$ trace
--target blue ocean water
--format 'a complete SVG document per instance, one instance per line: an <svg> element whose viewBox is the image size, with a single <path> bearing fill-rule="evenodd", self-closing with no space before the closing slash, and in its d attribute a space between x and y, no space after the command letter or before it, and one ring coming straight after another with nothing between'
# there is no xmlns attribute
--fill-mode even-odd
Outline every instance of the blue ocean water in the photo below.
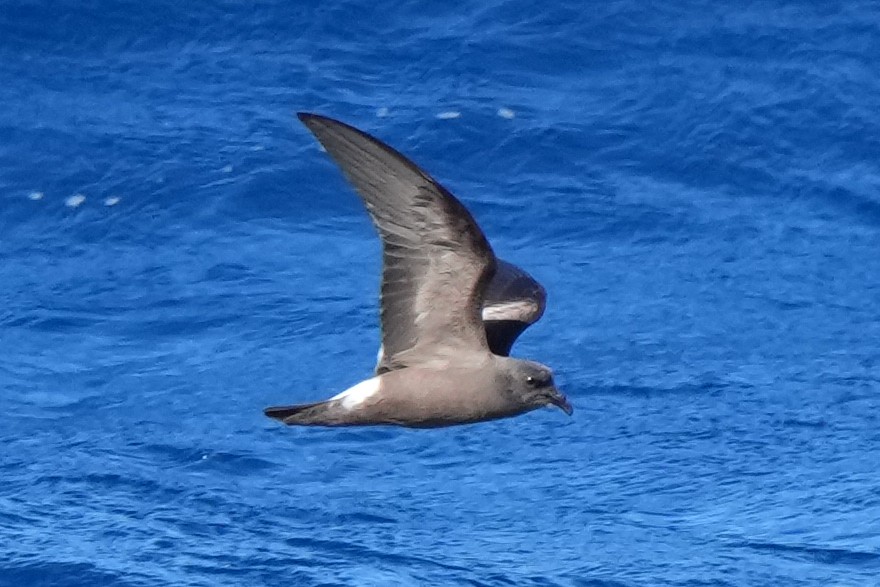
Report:
<svg viewBox="0 0 880 587"><path fill-rule="evenodd" d="M172 2L3 0L0 17L0 586L476 585L597 586L880 585L880 78L880 7L872 2L656 3L495 0L475 2ZM262 416L263 406L325 398L370 374L377 349L379 244L359 201L293 114L297 109L323 112L370 131L411 156L467 203L500 255L528 269L549 291L548 313L519 340L514 353L551 365L576 408L572 419L549 409L498 422L438 430L285 428Z"/></svg>

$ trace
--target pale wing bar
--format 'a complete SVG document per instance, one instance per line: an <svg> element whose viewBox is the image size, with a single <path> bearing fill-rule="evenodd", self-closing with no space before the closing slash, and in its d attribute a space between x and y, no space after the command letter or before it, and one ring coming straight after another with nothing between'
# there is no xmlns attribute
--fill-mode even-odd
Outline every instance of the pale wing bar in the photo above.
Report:
<svg viewBox="0 0 880 587"><path fill-rule="evenodd" d="M521 333L543 315L546 304L546 293L543 287L521 268L499 259L497 271L486 291L482 313L490 349L495 354L508 356L512 346Z"/></svg>

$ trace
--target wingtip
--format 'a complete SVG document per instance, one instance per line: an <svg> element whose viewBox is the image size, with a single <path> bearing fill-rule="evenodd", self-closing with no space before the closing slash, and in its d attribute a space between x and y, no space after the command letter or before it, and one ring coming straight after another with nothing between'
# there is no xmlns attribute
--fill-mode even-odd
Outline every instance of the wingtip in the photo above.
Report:
<svg viewBox="0 0 880 587"><path fill-rule="evenodd" d="M297 111L296 114L297 118L304 124L308 125L310 121L321 118L320 115L314 113L303 111Z"/></svg>
<svg viewBox="0 0 880 587"><path fill-rule="evenodd" d="M331 117L311 112L300 111L295 113L299 120L313 133L317 135L320 132L325 129L332 129L336 127L346 127L359 133L363 134L362 132L349 125Z"/></svg>

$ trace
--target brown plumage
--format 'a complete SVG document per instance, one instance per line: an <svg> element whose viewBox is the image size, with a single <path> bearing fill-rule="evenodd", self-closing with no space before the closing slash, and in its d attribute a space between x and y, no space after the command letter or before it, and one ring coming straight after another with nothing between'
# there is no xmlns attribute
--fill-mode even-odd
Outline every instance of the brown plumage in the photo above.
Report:
<svg viewBox="0 0 880 587"><path fill-rule="evenodd" d="M555 405L571 414L571 406L553 384L552 372L542 364L505 357L517 336L544 312L545 290L521 269L499 260L468 210L447 190L407 158L375 138L349 125L319 115L300 113L299 118L319 140L363 200L383 244L381 304L382 349L376 371L377 375L324 402L268 408L266 414L287 424L335 426L389 424L416 427L429 427L468 423L516 415L546 405Z"/></svg>

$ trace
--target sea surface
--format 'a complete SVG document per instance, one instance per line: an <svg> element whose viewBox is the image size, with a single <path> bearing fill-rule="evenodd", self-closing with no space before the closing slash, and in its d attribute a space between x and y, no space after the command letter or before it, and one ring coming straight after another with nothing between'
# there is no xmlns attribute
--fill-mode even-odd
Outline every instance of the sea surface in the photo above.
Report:
<svg viewBox="0 0 880 587"><path fill-rule="evenodd" d="M880 586L880 4L873 2L686 2L473 0L464 2L2 0L0 15L0 586L399 586L420 585L622 587L795 586ZM287 428L262 416L264 406L324 399L370 375L378 349L379 243L360 201L294 114L302 109L336 117L375 134L413 158L467 204L499 255L526 268L548 288L548 312L517 343L514 354L550 364L576 409L571 418L549 408L512 419L442 430Z"/></svg>

